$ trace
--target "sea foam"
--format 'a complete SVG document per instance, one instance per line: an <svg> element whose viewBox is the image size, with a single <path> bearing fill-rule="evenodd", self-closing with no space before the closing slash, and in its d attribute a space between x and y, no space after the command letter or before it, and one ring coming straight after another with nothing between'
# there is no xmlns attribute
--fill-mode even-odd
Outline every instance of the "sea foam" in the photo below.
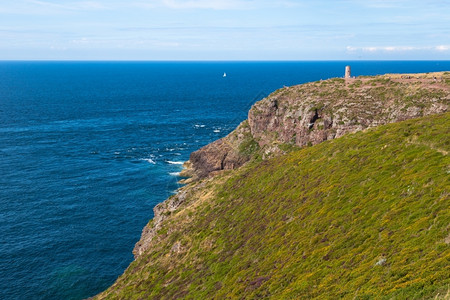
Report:
<svg viewBox="0 0 450 300"><path fill-rule="evenodd" d="M181 161L167 161L168 164L178 165L182 165L185 163L183 161L179 162Z"/></svg>
<svg viewBox="0 0 450 300"><path fill-rule="evenodd" d="M145 158L147 159L140 159L146 161L147 161L147 162L152 164L156 164L156 163L153 159L149 158Z"/></svg>

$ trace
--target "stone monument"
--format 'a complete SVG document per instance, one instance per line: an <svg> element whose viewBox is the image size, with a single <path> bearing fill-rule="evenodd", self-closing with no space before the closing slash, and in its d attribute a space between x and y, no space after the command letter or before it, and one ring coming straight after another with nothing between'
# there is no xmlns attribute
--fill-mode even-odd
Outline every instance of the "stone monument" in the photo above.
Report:
<svg viewBox="0 0 450 300"><path fill-rule="evenodd" d="M345 76L346 80L347 78L351 78L351 68L350 66L346 66L345 69Z"/></svg>

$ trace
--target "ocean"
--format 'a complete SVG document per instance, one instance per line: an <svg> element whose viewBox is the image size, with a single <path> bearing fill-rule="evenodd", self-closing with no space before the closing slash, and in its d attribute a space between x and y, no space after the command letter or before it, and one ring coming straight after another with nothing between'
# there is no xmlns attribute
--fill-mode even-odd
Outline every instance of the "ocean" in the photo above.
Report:
<svg viewBox="0 0 450 300"><path fill-rule="evenodd" d="M251 105L281 87L344 75L344 68L348 63L352 68L352 75L371 75L389 73L426 72L450 70L450 61L360 61L288 62L12 62L2 61L0 68L0 299L83 299L94 295L109 287L133 260L132 249L139 239L142 229L153 216L153 207L170 196L180 187L178 173L191 152L227 134L245 119Z"/></svg>

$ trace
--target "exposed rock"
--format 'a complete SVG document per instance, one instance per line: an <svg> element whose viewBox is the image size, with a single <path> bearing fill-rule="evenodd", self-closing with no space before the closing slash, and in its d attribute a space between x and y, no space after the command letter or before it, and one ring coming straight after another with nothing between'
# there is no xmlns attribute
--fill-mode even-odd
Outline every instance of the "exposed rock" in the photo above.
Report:
<svg viewBox="0 0 450 300"><path fill-rule="evenodd" d="M450 245L450 233L444 240L444 242L448 245Z"/></svg>
<svg viewBox="0 0 450 300"><path fill-rule="evenodd" d="M133 253L136 259L139 256L149 247L155 236L157 236L158 231L163 228L164 221L167 217L184 203L186 199L188 193L194 192L195 188L191 187L189 189L185 188L181 188L177 194L173 196L161 203L155 206L153 210L154 212L154 216L151 222L148 223L144 228L142 232L140 240L136 244L133 250ZM201 184L199 184L197 188L204 186Z"/></svg>
<svg viewBox="0 0 450 300"><path fill-rule="evenodd" d="M171 249L171 252L174 253L179 253L183 252L184 248L182 246L180 241L176 241L178 242L175 242Z"/></svg>
<svg viewBox="0 0 450 300"><path fill-rule="evenodd" d="M262 100L254 104L248 114L248 121L244 121L238 128L227 136L206 146L191 154L190 160L192 164L189 172L197 178L203 178L217 171L237 168L249 160L255 149L265 158L284 153L281 144L302 147L316 144L367 128L408 119L447 111L450 98L450 74L441 72L402 77L396 74L372 77L351 78L346 80L337 78L280 89ZM252 141L257 142L259 147L253 147ZM443 78L438 83L434 78Z"/></svg>
<svg viewBox="0 0 450 300"><path fill-rule="evenodd" d="M387 259L383 257L379 259L375 264L375 266L381 266L385 265L387 260L385 260Z"/></svg>
<svg viewBox="0 0 450 300"><path fill-rule="evenodd" d="M249 153L243 147L251 147L253 139L247 121L244 121L231 133L227 136L201 148L201 149L190 154L190 168L188 172L199 178L205 177L215 171L234 169L240 166L249 160Z"/></svg>
<svg viewBox="0 0 450 300"><path fill-rule="evenodd" d="M195 198L199 199L203 196L197 193L209 182L207 181L199 181L190 185L180 188L177 193L161 203L160 203L154 207L154 217L143 229L140 240L135 245L133 252L136 259L139 256L154 243L155 243L160 235L158 235L158 231L165 228L166 225L164 221L172 214L177 212L181 207L185 207L191 204L187 199ZM180 247L174 246L174 251L178 249L180 253L184 249L180 243ZM167 228L167 235L171 232L171 228Z"/></svg>

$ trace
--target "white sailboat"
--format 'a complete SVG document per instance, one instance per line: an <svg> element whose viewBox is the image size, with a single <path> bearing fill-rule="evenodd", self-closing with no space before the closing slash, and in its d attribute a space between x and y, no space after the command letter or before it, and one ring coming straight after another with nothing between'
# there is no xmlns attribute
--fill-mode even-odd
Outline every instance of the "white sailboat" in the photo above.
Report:
<svg viewBox="0 0 450 300"><path fill-rule="evenodd" d="M226 77L227 75L224 71L223 77Z"/></svg>

